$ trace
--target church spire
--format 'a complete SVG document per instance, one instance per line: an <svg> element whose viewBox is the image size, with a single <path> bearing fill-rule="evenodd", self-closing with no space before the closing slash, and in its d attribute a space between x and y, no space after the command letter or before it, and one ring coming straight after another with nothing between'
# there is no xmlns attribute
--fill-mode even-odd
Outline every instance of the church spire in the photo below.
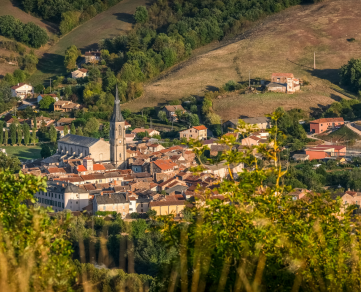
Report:
<svg viewBox="0 0 361 292"><path fill-rule="evenodd" d="M118 94L118 88L116 84L116 97L114 103L114 107L112 116L110 120L110 122L124 122L124 118L122 116L120 106L120 102Z"/></svg>

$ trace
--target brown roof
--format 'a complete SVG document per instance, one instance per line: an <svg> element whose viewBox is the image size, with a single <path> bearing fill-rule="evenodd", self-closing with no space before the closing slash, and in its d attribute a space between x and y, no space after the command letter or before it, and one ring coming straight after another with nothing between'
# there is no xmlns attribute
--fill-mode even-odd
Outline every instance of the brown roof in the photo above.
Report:
<svg viewBox="0 0 361 292"><path fill-rule="evenodd" d="M29 85L25 83L18 83L18 84L10 88L15 89L17 89L23 86L24 85Z"/></svg>
<svg viewBox="0 0 361 292"><path fill-rule="evenodd" d="M172 169L178 165L174 163L170 160L157 160L152 162L154 163L154 164L162 170L167 170Z"/></svg>
<svg viewBox="0 0 361 292"><path fill-rule="evenodd" d="M87 69L83 68L77 70L80 71L84 73L87 73L89 71Z"/></svg>
<svg viewBox="0 0 361 292"><path fill-rule="evenodd" d="M336 118L323 118L311 121L310 123L321 123L336 122L344 122L344 119L342 117L338 117Z"/></svg>

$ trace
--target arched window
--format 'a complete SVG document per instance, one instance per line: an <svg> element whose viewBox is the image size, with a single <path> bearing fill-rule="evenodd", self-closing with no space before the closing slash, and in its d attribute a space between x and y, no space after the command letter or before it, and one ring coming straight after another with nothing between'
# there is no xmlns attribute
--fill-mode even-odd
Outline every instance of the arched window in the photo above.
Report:
<svg viewBox="0 0 361 292"><path fill-rule="evenodd" d="M80 155L81 151L78 147L78 155Z"/></svg>
<svg viewBox="0 0 361 292"><path fill-rule="evenodd" d="M73 154L73 148L71 146L71 153L69 154Z"/></svg>
<svg viewBox="0 0 361 292"><path fill-rule="evenodd" d="M122 129L120 124L119 127L119 136L122 136Z"/></svg>

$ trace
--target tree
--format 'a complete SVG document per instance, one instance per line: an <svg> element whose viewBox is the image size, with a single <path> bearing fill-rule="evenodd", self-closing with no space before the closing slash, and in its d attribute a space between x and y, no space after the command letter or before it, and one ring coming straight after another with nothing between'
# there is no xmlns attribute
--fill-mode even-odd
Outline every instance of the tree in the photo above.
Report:
<svg viewBox="0 0 361 292"><path fill-rule="evenodd" d="M198 109L197 105L191 105L190 110L193 114L197 114L198 113Z"/></svg>
<svg viewBox="0 0 361 292"><path fill-rule="evenodd" d="M10 137L12 145L15 145L16 143L17 131L17 127L16 123L12 123L9 128L10 133Z"/></svg>
<svg viewBox="0 0 361 292"><path fill-rule="evenodd" d="M77 134L76 133L76 129L74 123L71 123L70 133L73 135Z"/></svg>
<svg viewBox="0 0 361 292"><path fill-rule="evenodd" d="M132 114L132 113L129 109L125 108L127 109L123 109L121 112L124 119L128 119Z"/></svg>
<svg viewBox="0 0 361 292"><path fill-rule="evenodd" d="M17 126L17 144L21 145L22 140L23 136L22 128L20 124Z"/></svg>
<svg viewBox="0 0 361 292"><path fill-rule="evenodd" d="M163 111L159 111L157 117L158 115L158 119L164 122L168 121L167 120L167 116L165 112Z"/></svg>
<svg viewBox="0 0 361 292"><path fill-rule="evenodd" d="M145 6L138 6L136 9L134 16L135 19L137 23L145 23L148 19L148 12Z"/></svg>
<svg viewBox="0 0 361 292"><path fill-rule="evenodd" d="M98 132L99 128L99 123L97 119L93 117L89 119L86 124L84 128L84 131L90 134L93 133L94 133Z"/></svg>
<svg viewBox="0 0 361 292"><path fill-rule="evenodd" d="M55 102L54 98L48 95L45 96L41 99L39 103L40 109L49 110L50 106L55 103Z"/></svg>
<svg viewBox="0 0 361 292"><path fill-rule="evenodd" d="M49 146L50 145L44 144L43 145L42 143L41 148L40 154L42 158L46 158L51 156L51 150Z"/></svg>
<svg viewBox="0 0 361 292"><path fill-rule="evenodd" d="M193 126L199 126L200 123L199 118L197 114L189 114L188 116L188 120L192 127Z"/></svg>
<svg viewBox="0 0 361 292"><path fill-rule="evenodd" d="M65 124L63 130L64 136L68 134L68 126L66 125Z"/></svg>
<svg viewBox="0 0 361 292"><path fill-rule="evenodd" d="M4 136L3 123L4 122L0 121L0 145L2 145L4 141Z"/></svg>
<svg viewBox="0 0 361 292"><path fill-rule="evenodd" d="M40 93L38 94L42 93L45 88L44 87L42 84L39 84L35 86L34 89L35 93Z"/></svg>
<svg viewBox="0 0 361 292"><path fill-rule="evenodd" d="M9 135L8 130L5 130L4 137L4 141L5 147L8 143L8 139Z"/></svg>
<svg viewBox="0 0 361 292"><path fill-rule="evenodd" d="M27 146L29 144L30 138L30 128L28 124L29 123L24 122L23 127L24 143Z"/></svg>
<svg viewBox="0 0 361 292"><path fill-rule="evenodd" d="M98 81L100 78L101 77L101 73L99 69L97 68L93 68L89 70L88 75L88 79L92 82L98 82Z"/></svg>
<svg viewBox="0 0 361 292"><path fill-rule="evenodd" d="M35 147L36 141L37 143L36 139L37 141L36 136L36 131L37 131L35 127L32 128L31 142Z"/></svg>
<svg viewBox="0 0 361 292"><path fill-rule="evenodd" d="M8 171L11 173L18 173L21 168L21 163L18 158L15 157L10 155L8 156L5 154L1 152L0 153L0 172Z"/></svg>
<svg viewBox="0 0 361 292"><path fill-rule="evenodd" d="M53 126L55 125L51 125L49 131L50 138L51 142L55 144L57 140L57 131L55 127Z"/></svg>
<svg viewBox="0 0 361 292"><path fill-rule="evenodd" d="M64 63L67 70L70 71L77 68L77 66L76 62L78 57L81 56L81 53L75 45L71 45L73 46L68 47L66 51L65 52L65 59Z"/></svg>
<svg viewBox="0 0 361 292"><path fill-rule="evenodd" d="M79 136L83 136L83 132L81 127L78 127L77 129L77 133L75 133Z"/></svg>
<svg viewBox="0 0 361 292"><path fill-rule="evenodd" d="M37 128L37 122L36 115L33 120L33 125L36 130Z"/></svg>

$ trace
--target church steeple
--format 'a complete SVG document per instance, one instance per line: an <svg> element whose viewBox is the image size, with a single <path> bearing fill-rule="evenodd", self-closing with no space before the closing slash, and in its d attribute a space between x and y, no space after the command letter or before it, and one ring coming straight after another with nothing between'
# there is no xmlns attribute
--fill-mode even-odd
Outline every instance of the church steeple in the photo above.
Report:
<svg viewBox="0 0 361 292"><path fill-rule="evenodd" d="M122 116L120 106L120 102L118 94L118 88L116 85L116 97L114 103L114 107L112 116L110 120L110 122L124 122L124 118Z"/></svg>

